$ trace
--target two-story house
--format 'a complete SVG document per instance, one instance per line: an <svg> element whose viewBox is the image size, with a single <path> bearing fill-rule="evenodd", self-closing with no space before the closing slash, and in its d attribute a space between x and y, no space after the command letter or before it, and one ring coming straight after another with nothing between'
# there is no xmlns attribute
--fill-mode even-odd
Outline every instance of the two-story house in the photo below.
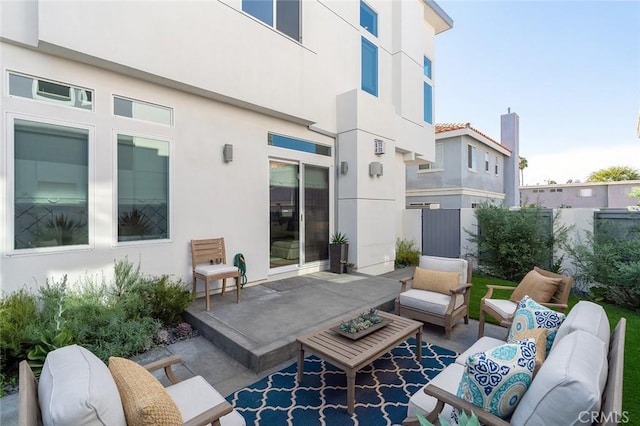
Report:
<svg viewBox="0 0 640 426"><path fill-rule="evenodd" d="M8 291L68 274L71 281L84 274L109 276L115 258L139 261L145 274L171 274L190 281L190 239L224 236L229 257L241 251L247 260L250 283L326 269L329 236L335 231L345 232L350 240L350 259L361 272L376 274L392 270L396 238L402 235L401 213L405 208L405 173L407 165L436 159L432 110L436 35L451 28L453 21L433 0L295 1L222 0L202 2L59 2L33 1L0 2L0 113L3 131L0 142L0 287Z"/></svg>
<svg viewBox="0 0 640 426"><path fill-rule="evenodd" d="M519 118L516 113L509 113L501 116L501 143L467 123L436 124L436 152L435 161L407 168L407 197L406 204L408 208L430 208L453 209L470 208L480 203L489 202L502 205L514 206L519 204L517 191L519 179L517 173Z"/></svg>

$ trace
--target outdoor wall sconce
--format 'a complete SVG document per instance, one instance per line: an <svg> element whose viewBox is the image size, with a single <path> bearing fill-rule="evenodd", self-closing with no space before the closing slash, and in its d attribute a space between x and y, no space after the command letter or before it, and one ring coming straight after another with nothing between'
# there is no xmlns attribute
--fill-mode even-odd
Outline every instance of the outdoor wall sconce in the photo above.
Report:
<svg viewBox="0 0 640 426"><path fill-rule="evenodd" d="M382 163L378 162L371 162L369 165L369 172L370 176L382 176L383 174L383 167Z"/></svg>
<svg viewBox="0 0 640 426"><path fill-rule="evenodd" d="M223 148L223 158L226 164L233 161L233 145L231 144L225 144Z"/></svg>
<svg viewBox="0 0 640 426"><path fill-rule="evenodd" d="M340 164L340 171L341 175L346 175L348 171L348 164L346 161L342 161Z"/></svg>

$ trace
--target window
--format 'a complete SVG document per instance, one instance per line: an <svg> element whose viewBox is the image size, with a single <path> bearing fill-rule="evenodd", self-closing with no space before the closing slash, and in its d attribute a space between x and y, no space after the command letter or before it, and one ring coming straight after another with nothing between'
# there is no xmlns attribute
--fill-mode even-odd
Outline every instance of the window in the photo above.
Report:
<svg viewBox="0 0 640 426"><path fill-rule="evenodd" d="M432 79L432 64L430 59L424 56L423 67L424 76L430 79Z"/></svg>
<svg viewBox="0 0 640 426"><path fill-rule="evenodd" d="M365 3L361 1L360 4L360 26L365 29L373 35L377 37L378 34L377 29L377 13Z"/></svg>
<svg viewBox="0 0 640 426"><path fill-rule="evenodd" d="M161 140L128 135L118 134L117 139L117 178L118 192L117 196L118 212L118 241L129 241L159 239L165 239L169 237L169 142Z"/></svg>
<svg viewBox="0 0 640 426"><path fill-rule="evenodd" d="M494 171L495 175L498 175L499 173L499 164L498 166L499 161L499 157L497 155L495 158L495 162Z"/></svg>
<svg viewBox="0 0 640 426"><path fill-rule="evenodd" d="M477 151L476 147L472 145L468 145L468 169L475 171L477 166L476 151Z"/></svg>
<svg viewBox="0 0 640 426"><path fill-rule="evenodd" d="M433 105L432 86L425 82L424 83L423 96L423 100L424 104L423 107L424 121L430 124L433 124Z"/></svg>
<svg viewBox="0 0 640 426"><path fill-rule="evenodd" d="M591 197L593 196L592 189L590 188L584 188L579 190L579 197Z"/></svg>
<svg viewBox="0 0 640 426"><path fill-rule="evenodd" d="M268 25L274 27L279 31L297 41L301 42L300 21L300 0L242 0L242 10Z"/></svg>
<svg viewBox="0 0 640 426"><path fill-rule="evenodd" d="M443 143L435 143L435 161L427 164L419 165L418 168L420 170L444 170L444 164L443 159L444 151L444 147Z"/></svg>
<svg viewBox="0 0 640 426"><path fill-rule="evenodd" d="M79 128L19 119L14 119L14 249L21 249L88 244L88 187L89 129Z"/></svg>
<svg viewBox="0 0 640 426"><path fill-rule="evenodd" d="M327 156L331 157L331 147L310 142L270 133L268 136L268 145L284 148Z"/></svg>
<svg viewBox="0 0 640 426"><path fill-rule="evenodd" d="M161 124L170 126L173 125L173 112L172 108L162 106L140 101L114 96L114 114L120 116Z"/></svg>
<svg viewBox="0 0 640 426"><path fill-rule="evenodd" d="M362 36L361 61L361 78L362 90L368 92L374 96L378 96L378 48Z"/></svg>
<svg viewBox="0 0 640 426"><path fill-rule="evenodd" d="M489 153L487 152L485 152L485 172L489 173L488 172L490 171L489 158Z"/></svg>
<svg viewBox="0 0 640 426"><path fill-rule="evenodd" d="M558 192L563 192L563 189L562 188L558 188L557 191Z"/></svg>
<svg viewBox="0 0 640 426"><path fill-rule="evenodd" d="M42 79L11 73L9 73L9 91L10 95L48 102L88 110L93 110L93 91L88 89L77 87Z"/></svg>

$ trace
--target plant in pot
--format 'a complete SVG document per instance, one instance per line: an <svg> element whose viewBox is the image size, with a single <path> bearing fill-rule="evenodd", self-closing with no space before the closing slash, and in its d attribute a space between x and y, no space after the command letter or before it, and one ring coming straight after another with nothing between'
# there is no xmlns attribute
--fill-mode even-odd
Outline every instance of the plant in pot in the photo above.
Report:
<svg viewBox="0 0 640 426"><path fill-rule="evenodd" d="M330 272L341 274L347 270L349 241L345 234L341 232L335 232L331 237L329 248Z"/></svg>

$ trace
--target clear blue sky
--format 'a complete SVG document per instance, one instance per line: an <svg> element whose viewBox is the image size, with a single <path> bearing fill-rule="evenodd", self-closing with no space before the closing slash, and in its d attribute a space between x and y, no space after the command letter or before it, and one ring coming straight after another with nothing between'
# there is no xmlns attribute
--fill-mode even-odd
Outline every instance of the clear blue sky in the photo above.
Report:
<svg viewBox="0 0 640 426"><path fill-rule="evenodd" d="M633 167L640 170L640 140L636 132L640 107L640 1L483 1L435 0L454 21L454 28L436 36L436 55L434 63L435 122L469 122L479 130L500 141L500 115L506 113L508 107L520 116L520 156L527 158L529 166L524 172L524 184L544 184L549 178L563 184L569 179L584 181L590 172L616 165Z"/></svg>

